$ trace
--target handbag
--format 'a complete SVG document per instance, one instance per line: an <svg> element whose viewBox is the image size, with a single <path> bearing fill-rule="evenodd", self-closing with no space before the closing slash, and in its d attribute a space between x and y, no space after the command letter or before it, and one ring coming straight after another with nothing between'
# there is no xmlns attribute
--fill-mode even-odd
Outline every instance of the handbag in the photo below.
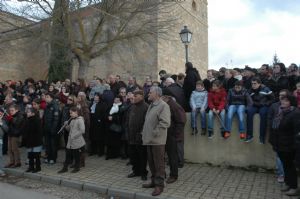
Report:
<svg viewBox="0 0 300 199"><path fill-rule="evenodd" d="M114 132L121 133L122 131L122 126L114 123L110 125L109 129Z"/></svg>

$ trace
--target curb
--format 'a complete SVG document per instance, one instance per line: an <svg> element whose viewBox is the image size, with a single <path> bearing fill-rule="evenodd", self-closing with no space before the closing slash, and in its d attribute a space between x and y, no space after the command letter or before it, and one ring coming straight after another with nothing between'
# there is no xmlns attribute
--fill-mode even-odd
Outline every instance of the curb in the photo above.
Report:
<svg viewBox="0 0 300 199"><path fill-rule="evenodd" d="M44 174L34 173L27 173L23 171L15 169L14 169L7 168L3 169L6 173L14 176L28 178L34 180L45 182L51 184L63 186L72 188L83 191L89 191L102 194L107 194L109 197L127 199L151 199L156 198L158 197L153 197L149 194L140 193L140 192L137 193L126 190L117 189L111 187L111 188L91 183L88 183L79 181L75 181L68 179L57 177L49 176Z"/></svg>

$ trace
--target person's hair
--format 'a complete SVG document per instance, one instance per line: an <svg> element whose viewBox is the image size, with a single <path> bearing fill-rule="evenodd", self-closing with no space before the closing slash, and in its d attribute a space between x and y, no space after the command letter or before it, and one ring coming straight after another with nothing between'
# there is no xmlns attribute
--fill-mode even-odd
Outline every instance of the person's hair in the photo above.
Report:
<svg viewBox="0 0 300 199"><path fill-rule="evenodd" d="M234 86L243 86L243 81L241 79L240 81L236 81L234 84Z"/></svg>
<svg viewBox="0 0 300 199"><path fill-rule="evenodd" d="M19 105L15 104L13 104L9 106L9 109L14 108L14 109L19 111L20 109Z"/></svg>
<svg viewBox="0 0 300 199"><path fill-rule="evenodd" d="M260 78L258 77L253 77L251 81L252 82L256 82L260 84L262 83Z"/></svg>
<svg viewBox="0 0 300 199"><path fill-rule="evenodd" d="M77 112L79 114L80 109L76 106L72 106L70 109L70 111L75 112Z"/></svg>
<svg viewBox="0 0 300 199"><path fill-rule="evenodd" d="M222 85L221 81L217 80L216 80L212 82L212 85L214 85L218 87L221 87Z"/></svg>
<svg viewBox="0 0 300 199"><path fill-rule="evenodd" d="M162 95L162 89L160 87L156 86L153 86L149 89L153 91L157 94L157 95L161 97Z"/></svg>
<svg viewBox="0 0 300 199"><path fill-rule="evenodd" d="M199 80L196 82L196 85L199 85L204 86L204 85L203 81Z"/></svg>
<svg viewBox="0 0 300 199"><path fill-rule="evenodd" d="M28 112L32 113L36 115L37 114L37 110L32 107L27 107L26 110L26 114Z"/></svg>
<svg viewBox="0 0 300 199"><path fill-rule="evenodd" d="M280 93L285 92L287 94L285 95L290 95L290 91L287 89L282 89L278 92Z"/></svg>
<svg viewBox="0 0 300 199"><path fill-rule="evenodd" d="M122 103L123 103L123 97L120 95L118 95L114 97L114 99L119 98Z"/></svg>
<svg viewBox="0 0 300 199"><path fill-rule="evenodd" d="M102 95L101 94L97 92L98 93L95 93L94 97L97 96L98 96L100 100Z"/></svg>
<svg viewBox="0 0 300 199"><path fill-rule="evenodd" d="M262 66L266 67L267 70L269 70L269 65L267 64L262 64Z"/></svg>
<svg viewBox="0 0 300 199"><path fill-rule="evenodd" d="M53 99L55 98L54 94L49 92L48 92L44 95L49 96Z"/></svg>
<svg viewBox="0 0 300 199"><path fill-rule="evenodd" d="M41 99L37 98L33 99L33 102L37 104L40 104L41 103Z"/></svg>
<svg viewBox="0 0 300 199"><path fill-rule="evenodd" d="M280 67L280 72L285 73L286 73L286 68L284 64L282 63L277 63L275 64L274 65L274 66L277 65Z"/></svg>
<svg viewBox="0 0 300 199"><path fill-rule="evenodd" d="M297 71L298 70L298 66L294 63L291 63L290 66L293 66L293 71Z"/></svg>
<svg viewBox="0 0 300 199"><path fill-rule="evenodd" d="M193 68L193 64L191 62L187 62L185 65L187 70L192 69Z"/></svg>
<svg viewBox="0 0 300 199"><path fill-rule="evenodd" d="M174 74L170 76L172 77L171 78L176 82L178 78L179 77L175 74Z"/></svg>
<svg viewBox="0 0 300 199"><path fill-rule="evenodd" d="M173 84L174 82L175 84L175 80L173 78L169 77L166 79L166 82L169 82Z"/></svg>
<svg viewBox="0 0 300 199"><path fill-rule="evenodd" d="M180 80L181 80L185 78L185 75L183 73L179 73L177 77L179 81Z"/></svg>
<svg viewBox="0 0 300 199"><path fill-rule="evenodd" d="M168 73L164 70L160 70L159 73L159 75Z"/></svg>
<svg viewBox="0 0 300 199"><path fill-rule="evenodd" d="M297 107L297 98L293 95L289 94L287 95L282 97L281 100L281 101L284 100L288 100L289 101L291 106L293 106Z"/></svg>

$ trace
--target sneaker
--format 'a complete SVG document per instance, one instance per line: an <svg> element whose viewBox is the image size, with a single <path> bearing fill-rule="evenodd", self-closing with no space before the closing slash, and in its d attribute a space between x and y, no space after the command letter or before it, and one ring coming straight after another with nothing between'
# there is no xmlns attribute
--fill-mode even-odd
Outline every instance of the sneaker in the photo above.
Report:
<svg viewBox="0 0 300 199"><path fill-rule="evenodd" d="M206 128L202 128L201 133L201 135L206 135Z"/></svg>
<svg viewBox="0 0 300 199"><path fill-rule="evenodd" d="M284 183L284 176L278 176L277 181L277 182L282 183Z"/></svg>
<svg viewBox="0 0 300 199"><path fill-rule="evenodd" d="M288 196L297 196L299 194L299 190L297 188L295 189L290 189L286 192L284 193Z"/></svg>
<svg viewBox="0 0 300 199"><path fill-rule="evenodd" d="M226 139L230 137L230 132L226 132L228 131L225 132L223 137L225 138L223 139Z"/></svg>
<svg viewBox="0 0 300 199"><path fill-rule="evenodd" d="M246 141L244 142L249 143L253 141L253 137L249 137L244 140Z"/></svg>
<svg viewBox="0 0 300 199"><path fill-rule="evenodd" d="M55 164L54 160L50 160L49 163L50 164L52 165Z"/></svg>
<svg viewBox="0 0 300 199"><path fill-rule="evenodd" d="M288 185L284 184L280 190L283 192L285 192L289 190L290 188Z"/></svg>
<svg viewBox="0 0 300 199"><path fill-rule="evenodd" d="M240 139L243 140L246 138L246 133L240 133Z"/></svg>
<svg viewBox="0 0 300 199"><path fill-rule="evenodd" d="M68 171L68 169L64 167L64 169L63 167L60 171L56 172L59 174L64 173Z"/></svg>

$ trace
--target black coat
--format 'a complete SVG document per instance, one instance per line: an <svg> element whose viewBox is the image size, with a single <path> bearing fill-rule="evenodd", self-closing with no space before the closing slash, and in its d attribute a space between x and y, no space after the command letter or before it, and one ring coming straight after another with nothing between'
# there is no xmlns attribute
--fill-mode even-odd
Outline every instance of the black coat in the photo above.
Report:
<svg viewBox="0 0 300 199"><path fill-rule="evenodd" d="M106 126L107 115L108 116L109 107L106 102L100 101L96 106L95 113L91 113L91 117L90 130L90 140L97 141L95 140L99 141L100 140L104 142L105 138Z"/></svg>
<svg viewBox="0 0 300 199"><path fill-rule="evenodd" d="M223 86L227 93L229 90L229 89L233 88L235 86L235 82L238 81L236 78L232 77L229 79L225 79L223 83Z"/></svg>
<svg viewBox="0 0 300 199"><path fill-rule="evenodd" d="M272 89L274 93L276 100L277 102L279 99L279 94L280 90L285 89L289 89L289 81L288 77L284 76L280 76L277 80L276 79L274 85Z"/></svg>
<svg viewBox="0 0 300 199"><path fill-rule="evenodd" d="M107 120L108 130L108 132L106 138L106 145L109 147L117 147L121 145L121 138L124 131L123 124L122 126L124 112L121 110L124 110L124 107L121 107L124 105L120 105L119 107L119 111L118 112L111 115L109 116L112 116L112 121ZM121 127L122 128L121 132L116 132L114 131L110 128L113 124Z"/></svg>
<svg viewBox="0 0 300 199"><path fill-rule="evenodd" d="M38 115L37 115L27 118L24 124L23 133L23 143L26 148L30 148L40 146L42 145L42 129L41 120L40 120Z"/></svg>
<svg viewBox="0 0 300 199"><path fill-rule="evenodd" d="M60 120L59 121L60 115L60 113L58 103L53 99L47 106L44 113L44 123L43 121L44 127L44 132L49 135L55 136L56 135L59 128Z"/></svg>
<svg viewBox="0 0 300 199"><path fill-rule="evenodd" d="M195 68L191 68L187 70L186 71L186 75L184 79L184 82L183 87L186 101L189 102L189 101L192 91L194 91L196 87L196 82L199 80L201 80L198 70Z"/></svg>
<svg viewBox="0 0 300 199"><path fill-rule="evenodd" d="M8 131L8 136L11 137L17 137L21 136L22 130L24 129L22 129L24 122L23 114L19 111L14 115L13 115L11 120L8 123L9 130Z"/></svg>
<svg viewBox="0 0 300 199"><path fill-rule="evenodd" d="M295 109L294 109L283 114L283 115L278 128L277 129L273 129L271 128L269 139L269 141L273 148L275 152L292 152L296 150L296 146L295 137L296 133L300 130L299 127L299 120L300 114L299 110Z"/></svg>
<svg viewBox="0 0 300 199"><path fill-rule="evenodd" d="M163 89L163 94L166 95L170 96L175 98L176 102L186 111L188 111L188 105L185 96L183 88L182 88L178 85L175 83Z"/></svg>

